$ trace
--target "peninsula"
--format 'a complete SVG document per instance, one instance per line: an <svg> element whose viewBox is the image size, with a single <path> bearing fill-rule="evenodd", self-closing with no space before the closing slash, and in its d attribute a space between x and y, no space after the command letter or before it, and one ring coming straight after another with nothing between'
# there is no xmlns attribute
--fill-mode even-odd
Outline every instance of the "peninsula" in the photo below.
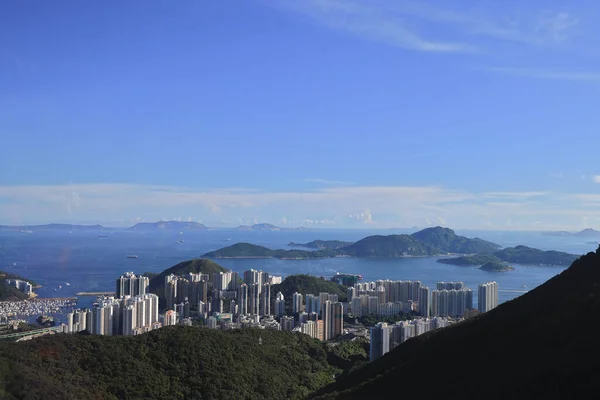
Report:
<svg viewBox="0 0 600 400"><path fill-rule="evenodd" d="M482 270L490 272L506 272L510 271L515 270L515 268L510 266L509 265L505 263L493 262L489 262L478 268Z"/></svg>

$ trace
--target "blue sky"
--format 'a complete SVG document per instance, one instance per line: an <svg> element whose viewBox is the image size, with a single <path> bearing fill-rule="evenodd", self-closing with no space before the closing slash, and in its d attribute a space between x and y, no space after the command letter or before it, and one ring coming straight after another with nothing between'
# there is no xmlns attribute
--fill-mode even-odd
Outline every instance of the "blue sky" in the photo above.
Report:
<svg viewBox="0 0 600 400"><path fill-rule="evenodd" d="M453 1L339 0L155 1L101 2L25 1L0 3L0 224L62 222L125 225L138 220L188 219L219 227L266 221L284 226L369 227L422 227L434 224L477 229L576 229L600 226L599 112L600 96L599 3L592 1Z"/></svg>

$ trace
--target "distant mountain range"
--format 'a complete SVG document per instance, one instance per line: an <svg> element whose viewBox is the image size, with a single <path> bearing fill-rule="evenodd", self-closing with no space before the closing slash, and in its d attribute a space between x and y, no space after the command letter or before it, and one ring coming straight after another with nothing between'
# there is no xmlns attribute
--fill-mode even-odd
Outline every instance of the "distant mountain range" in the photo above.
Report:
<svg viewBox="0 0 600 400"><path fill-rule="evenodd" d="M211 252L205 254L204 257L213 258L286 258L303 259L338 257L362 257L395 258L411 256L427 256L442 255L452 253L488 253L499 250L501 246L478 238L473 239L457 235L452 229L438 227L424 229L411 235L377 235L366 237L354 243L330 240L326 241L318 240L304 244L289 243L293 246L319 249L317 251L295 250L272 250L264 247L246 243L240 243Z"/></svg>
<svg viewBox="0 0 600 400"><path fill-rule="evenodd" d="M565 237L569 236L585 238L600 238L600 231L590 228L588 228L578 232L560 231L553 231L543 232L543 235L548 236L554 236Z"/></svg>
<svg viewBox="0 0 600 400"><path fill-rule="evenodd" d="M197 222L170 221L169 221L161 221L152 223L148 222L142 222L135 225L127 229L134 230L195 230L205 230L209 228L202 224Z"/></svg>

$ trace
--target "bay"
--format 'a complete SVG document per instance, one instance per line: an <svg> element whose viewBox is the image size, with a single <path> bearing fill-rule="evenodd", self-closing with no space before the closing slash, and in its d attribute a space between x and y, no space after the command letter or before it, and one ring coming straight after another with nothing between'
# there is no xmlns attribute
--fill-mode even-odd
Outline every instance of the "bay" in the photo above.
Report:
<svg viewBox="0 0 600 400"><path fill-rule="evenodd" d="M106 233L109 237L98 237L98 232L0 232L0 269L32 279L44 286L37 291L39 298L72 297L79 291L114 291L116 278L126 271L132 271L138 274L145 272L159 272L180 262L238 242L247 242L273 248L288 248L288 242L302 243L317 239L355 241L372 234L411 233L415 230L376 231L356 230L271 231L264 232L216 229L203 231L187 231L182 234L176 231L141 232L122 230ZM440 257L377 259L342 258L313 260L243 259L222 259L216 261L225 267L240 272L252 268L267 271L274 275L286 276L301 273L328 277L338 273L363 274L365 282L379 279L418 280L433 289L438 281L461 281L474 290L474 302L477 302L477 285L493 279L499 283L501 302L508 301L537 286L563 271L565 267L513 265L517 270L504 273L485 272L476 268L447 265L435 262ZM470 238L476 236L506 246L522 244L547 250L556 250L579 254L594 251L597 247L584 238L545 236L538 232L486 231L456 231ZM94 298L82 297L79 302L80 307L89 306ZM140 258L134 259L125 257L134 254Z"/></svg>

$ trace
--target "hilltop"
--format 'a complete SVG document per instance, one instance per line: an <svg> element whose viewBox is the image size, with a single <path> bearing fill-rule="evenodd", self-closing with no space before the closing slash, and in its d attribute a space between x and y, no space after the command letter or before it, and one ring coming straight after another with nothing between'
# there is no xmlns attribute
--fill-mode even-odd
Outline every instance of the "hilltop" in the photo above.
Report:
<svg viewBox="0 0 600 400"><path fill-rule="evenodd" d="M251 329L223 331L194 327L170 326L137 336L113 336L66 334L52 335L17 343L0 343L0 397L5 400L28 399L32 400L53 398L66 400L85 399L241 399L259 398L278 399L300 399L333 380L332 375L339 371L328 364L326 352L320 342L305 335L282 331Z"/></svg>
<svg viewBox="0 0 600 400"><path fill-rule="evenodd" d="M596 362L600 354L597 344L597 334L600 324L600 249L595 253L590 253L575 261L572 266L537 288L488 312L455 325L410 339L379 359L345 376L313 397L333 399L381 398L397 389L398 382L418 382L425 370L434 384L427 387L427 398L483 398L490 399L509 398L513 399L538 398L582 398L600 389L600 369ZM424 394L420 385L404 385L403 396L416 396ZM576 320L586 321L575 329L565 329L565 324Z"/></svg>
<svg viewBox="0 0 600 400"><path fill-rule="evenodd" d="M157 294L162 300L164 297L164 289L165 277L172 274L177 275L185 275L189 273L197 273L210 274L222 272L228 272L229 270L210 260L201 258L199 258L181 262L165 270L158 274L148 274L150 278L148 291Z"/></svg>
<svg viewBox="0 0 600 400"><path fill-rule="evenodd" d="M197 222L170 221L169 221L160 221L156 222L142 222L134 225L127 229L134 230L199 230L205 230L209 228L202 224Z"/></svg>
<svg viewBox="0 0 600 400"><path fill-rule="evenodd" d="M437 227L427 228L412 234L411 236L425 243L446 253L470 254L477 253L490 253L501 248L500 245L478 238L469 238L458 235L451 229L438 226Z"/></svg>
<svg viewBox="0 0 600 400"><path fill-rule="evenodd" d="M506 262L524 265L569 265L580 256L558 251L546 251L521 245L514 247L510 247L488 254L481 254L452 258L447 258L436 260L440 263L455 265L466 266L482 265L488 263L499 263Z"/></svg>
<svg viewBox="0 0 600 400"><path fill-rule="evenodd" d="M334 257L337 255L333 252L324 250L320 251L288 250L272 250L265 247L247 243L236 243L236 244L214 251L204 254L203 257L218 259L221 258L267 258L290 259L304 259L325 258Z"/></svg>
<svg viewBox="0 0 600 400"><path fill-rule="evenodd" d="M390 235L386 236L380 235L375 235L364 238L349 246L339 249L343 254L363 258L369 257L386 258L398 258L408 256L428 256L440 254L440 250L429 245L409 235Z"/></svg>

